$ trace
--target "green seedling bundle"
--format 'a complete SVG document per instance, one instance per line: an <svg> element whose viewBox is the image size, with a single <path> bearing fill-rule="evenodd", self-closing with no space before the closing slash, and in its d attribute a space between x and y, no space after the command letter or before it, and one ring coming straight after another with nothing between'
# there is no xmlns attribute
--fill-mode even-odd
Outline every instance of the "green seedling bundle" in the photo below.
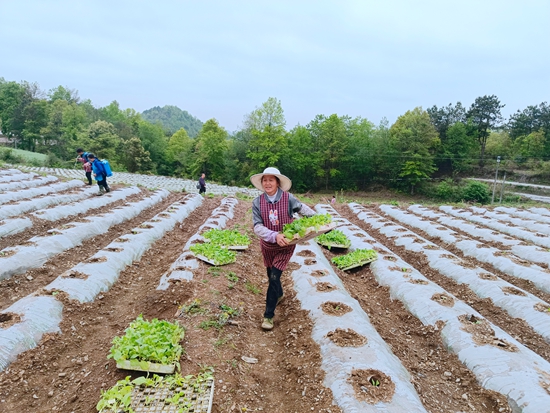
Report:
<svg viewBox="0 0 550 413"><path fill-rule="evenodd" d="M297 219L290 223L283 226L283 234L288 242L298 241L308 239L310 234L317 235L318 232L326 232L333 228L332 224L332 218L330 214L320 214L310 217L305 217Z"/></svg>
<svg viewBox="0 0 550 413"><path fill-rule="evenodd" d="M181 413L192 412L206 413L209 408L209 399L212 395L213 387L213 380L212 369L206 369L199 374L182 376L178 374L166 376L139 377L131 381L129 376L117 382L112 388L102 392L101 398L96 406L99 413L128 413L165 411L164 408Z"/></svg>
<svg viewBox="0 0 550 413"><path fill-rule="evenodd" d="M154 364L170 367L169 372L179 367L179 360L183 351L183 347L179 344L184 336L184 328L178 325L164 320L153 319L152 321L144 320L141 314L126 330L124 336L114 338L112 346L108 358L113 358L117 363L117 367L128 369L146 371L156 371Z"/></svg>
<svg viewBox="0 0 550 413"><path fill-rule="evenodd" d="M235 247L248 247L251 241L247 235L242 234L236 230L231 230L211 229L206 232L202 235L206 241L224 247L228 248Z"/></svg>
<svg viewBox="0 0 550 413"><path fill-rule="evenodd" d="M319 244L325 246L330 249L331 247L342 248L350 248L351 242L345 234L339 230L333 230L329 232L321 235L315 238L315 241Z"/></svg>
<svg viewBox="0 0 550 413"><path fill-rule="evenodd" d="M332 263L336 265L340 270L345 270L353 268L364 265L373 261L377 259L377 251L370 249L358 249L348 254L332 258Z"/></svg>
<svg viewBox="0 0 550 413"><path fill-rule="evenodd" d="M195 244L190 247L190 251L200 258L205 257L207 261L215 265L224 265L229 264L235 262L236 258L236 254L235 252L221 247L221 246L211 243L204 243L202 244Z"/></svg>

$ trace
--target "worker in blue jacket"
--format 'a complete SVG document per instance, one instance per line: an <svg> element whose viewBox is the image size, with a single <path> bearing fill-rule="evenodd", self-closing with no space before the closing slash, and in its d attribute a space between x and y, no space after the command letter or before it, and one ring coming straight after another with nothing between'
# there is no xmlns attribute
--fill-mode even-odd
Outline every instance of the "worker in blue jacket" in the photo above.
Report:
<svg viewBox="0 0 550 413"><path fill-rule="evenodd" d="M93 173L98 184L99 188L98 196L102 195L106 192L110 192L110 189L107 183L107 173L105 167L101 161L95 157L94 153L88 153L88 159L91 164Z"/></svg>

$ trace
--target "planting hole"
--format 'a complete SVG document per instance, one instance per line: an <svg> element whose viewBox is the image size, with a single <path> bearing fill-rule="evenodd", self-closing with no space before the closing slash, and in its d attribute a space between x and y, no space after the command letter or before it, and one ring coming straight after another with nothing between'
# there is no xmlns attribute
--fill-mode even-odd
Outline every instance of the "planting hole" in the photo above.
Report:
<svg viewBox="0 0 550 413"><path fill-rule="evenodd" d="M107 261L107 257L103 256L99 257L92 257L85 261L88 263L94 263L103 262Z"/></svg>
<svg viewBox="0 0 550 413"><path fill-rule="evenodd" d="M432 244L429 244L425 246L424 245L423 249L432 250L436 250L441 249L437 246Z"/></svg>
<svg viewBox="0 0 550 413"><path fill-rule="evenodd" d="M328 270L316 270L312 271L311 275L315 277L322 277L327 275L328 274Z"/></svg>
<svg viewBox="0 0 550 413"><path fill-rule="evenodd" d="M21 322L21 317L19 314L13 313L9 312L11 313L0 313L0 328L5 329L11 326L20 322Z"/></svg>
<svg viewBox="0 0 550 413"><path fill-rule="evenodd" d="M428 281L421 279L410 279L409 282L414 284L427 285L428 283Z"/></svg>
<svg viewBox="0 0 550 413"><path fill-rule="evenodd" d="M106 251L113 252L122 252L123 250L123 248L109 247L110 248L105 248Z"/></svg>
<svg viewBox="0 0 550 413"><path fill-rule="evenodd" d="M139 228L149 229L153 228L153 226L149 224L143 224L139 226L141 227Z"/></svg>
<svg viewBox="0 0 550 413"><path fill-rule="evenodd" d="M128 242L129 240L125 238L119 238L114 241L118 242Z"/></svg>
<svg viewBox="0 0 550 413"><path fill-rule="evenodd" d="M442 305L448 307L453 307L454 305L454 299L450 296L444 293L435 293L431 298L432 300L437 302Z"/></svg>
<svg viewBox="0 0 550 413"><path fill-rule="evenodd" d="M88 275L82 273L77 271L69 271L62 274L62 276L60 277L65 278L84 279L88 279Z"/></svg>
<svg viewBox="0 0 550 413"><path fill-rule="evenodd" d="M327 282L320 282L316 284L316 290L319 292L328 292L332 291L336 289L336 286Z"/></svg>
<svg viewBox="0 0 550 413"><path fill-rule="evenodd" d="M315 257L315 253L309 250L302 250L304 251L300 251L297 255L303 257Z"/></svg>
<svg viewBox="0 0 550 413"><path fill-rule="evenodd" d="M330 315L339 316L340 316L347 313L351 311L351 307L343 303L339 302L333 302L329 301L322 304L321 307L322 311Z"/></svg>
<svg viewBox="0 0 550 413"><path fill-rule="evenodd" d="M385 255L384 254L383 259L390 261L396 261L396 258L393 256L389 255Z"/></svg>
<svg viewBox="0 0 550 413"><path fill-rule="evenodd" d="M502 291L506 294L508 294L520 296L526 296L526 294L522 291L518 289L511 287L502 287Z"/></svg>
<svg viewBox="0 0 550 413"><path fill-rule="evenodd" d="M312 265L317 263L317 260L312 258L309 258L304 261L304 263L307 265Z"/></svg>
<svg viewBox="0 0 550 413"><path fill-rule="evenodd" d="M550 305L547 304L542 302L540 302L536 304L535 303L534 308L535 310L546 313L546 314L550 315Z"/></svg>
<svg viewBox="0 0 550 413"><path fill-rule="evenodd" d="M489 280L494 281L498 279L499 278L495 275L490 273L482 272L483 273L479 273L479 278L486 280Z"/></svg>
<svg viewBox="0 0 550 413"><path fill-rule="evenodd" d="M461 329L471 334L473 341L479 345L491 345L507 351L514 352L518 351L517 347L503 339L496 338L494 331L486 320L478 318L474 315L461 315L458 317L461 324Z"/></svg>
<svg viewBox="0 0 550 413"><path fill-rule="evenodd" d="M364 401L370 404L375 404L381 402L390 402L395 392L395 385L389 376L380 371L372 369L363 370L355 369L352 371L348 381L354 389L357 399Z"/></svg>
<svg viewBox="0 0 550 413"><path fill-rule="evenodd" d="M351 329L342 329L338 328L335 330L327 333L326 337L328 338L338 346L343 347L360 347L367 343L367 338L359 334Z"/></svg>
<svg viewBox="0 0 550 413"><path fill-rule="evenodd" d="M364 238L365 236L365 235L361 233L356 233L358 234L354 234L354 236L360 238Z"/></svg>
<svg viewBox="0 0 550 413"><path fill-rule="evenodd" d="M13 255L18 251L15 250L2 250L4 251L0 251L0 258L5 258L9 257Z"/></svg>
<svg viewBox="0 0 550 413"><path fill-rule="evenodd" d="M457 257L453 255L449 254L442 254L438 257L442 258L454 260L458 258Z"/></svg>

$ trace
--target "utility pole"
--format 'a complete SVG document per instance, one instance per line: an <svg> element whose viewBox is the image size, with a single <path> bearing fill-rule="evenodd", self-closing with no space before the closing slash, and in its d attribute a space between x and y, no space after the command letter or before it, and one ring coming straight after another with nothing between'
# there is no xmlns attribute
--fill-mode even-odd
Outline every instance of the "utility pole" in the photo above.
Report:
<svg viewBox="0 0 550 413"><path fill-rule="evenodd" d="M501 186L500 197L499 204L503 203L502 202L502 200L504 188L506 177L506 172L505 170Z"/></svg>
<svg viewBox="0 0 550 413"><path fill-rule="evenodd" d="M492 197L491 204L495 203L494 202L494 199L496 187L497 178L498 176L498 172L500 161L501 160L500 156L497 156L497 160L496 161L497 163L496 170L493 187Z"/></svg>

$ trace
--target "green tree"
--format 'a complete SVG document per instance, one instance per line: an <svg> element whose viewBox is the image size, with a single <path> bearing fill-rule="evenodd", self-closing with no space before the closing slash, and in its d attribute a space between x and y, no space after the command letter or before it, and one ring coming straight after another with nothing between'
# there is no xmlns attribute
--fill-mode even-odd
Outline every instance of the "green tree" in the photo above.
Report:
<svg viewBox="0 0 550 413"><path fill-rule="evenodd" d="M68 88L69 87L58 86L58 87L50 90L47 95L52 103L58 100L63 100L69 103L73 103L78 104L80 100L77 90Z"/></svg>
<svg viewBox="0 0 550 413"><path fill-rule="evenodd" d="M145 150L139 138L134 137L125 142L123 155L125 160L125 166L128 171L133 173L138 172L149 172L152 166L152 162L148 151Z"/></svg>
<svg viewBox="0 0 550 413"><path fill-rule="evenodd" d="M270 97L267 101L248 115L245 119L245 126L247 145L247 157L251 160L252 168L258 172L269 166L277 166L280 159L286 147L285 130L286 123L283 110L280 101L275 98Z"/></svg>
<svg viewBox="0 0 550 413"><path fill-rule="evenodd" d="M21 132L22 143L22 147L33 152L37 150L37 145L44 146L44 140L42 134L43 129L46 127L48 120L48 103L43 100L35 100L26 105L23 111L24 126Z"/></svg>
<svg viewBox="0 0 550 413"><path fill-rule="evenodd" d="M456 122L447 129L445 141L441 143L441 150L437 152L443 157L450 162L451 171L453 175L465 172L470 169L471 160L477 153L477 149L475 137L471 134L468 133L468 126L461 122Z"/></svg>
<svg viewBox="0 0 550 413"><path fill-rule="evenodd" d="M118 163L124 163L119 160L124 155L117 156L119 152L120 154L122 142L116 133L115 126L108 122L100 120L93 123L89 126L84 142L82 146L89 152L93 153L100 159L108 159L113 164L115 164L114 160Z"/></svg>
<svg viewBox="0 0 550 413"><path fill-rule="evenodd" d="M287 136L287 144L283 155L280 159L279 164L281 171L286 175L292 177L293 186L293 190L303 192L315 188L316 182L315 183L316 171L319 169L318 164L318 153L313 151L313 143L311 134L307 128L299 125L290 131Z"/></svg>
<svg viewBox="0 0 550 413"><path fill-rule="evenodd" d="M316 167L315 175L320 179L320 183L327 189L331 186L332 180L336 179L341 175L343 171L341 167L345 159L344 157L348 149L349 142L345 122L350 120L346 117L341 118L334 114L327 117L318 114L315 119L308 124L307 127L312 137L313 147L313 152L318 153L318 163Z"/></svg>
<svg viewBox="0 0 550 413"><path fill-rule="evenodd" d="M400 116L390 129L390 143L393 153L394 166L400 177L405 179L411 188L412 193L416 185L422 180L426 178L435 170L434 163L434 154L440 143L437 131L435 129L427 112L418 107L411 111L407 111L404 115Z"/></svg>
<svg viewBox="0 0 550 413"><path fill-rule="evenodd" d="M219 181L223 179L224 171L225 159L224 155L228 147L227 139L228 135L227 131L219 125L216 119L210 119L204 123L203 127L196 138L195 153L195 159L193 171L195 175L205 172L210 179Z"/></svg>
<svg viewBox="0 0 550 413"><path fill-rule="evenodd" d="M191 174L191 168L193 160L193 142L183 127L171 136L171 137L168 143L167 152L167 161L171 163L174 173L180 176L185 176Z"/></svg>
<svg viewBox="0 0 550 413"><path fill-rule="evenodd" d="M481 168L484 164L486 145L491 130L499 126L502 120L501 110L505 105L501 104L498 98L494 95L486 96L476 98L466 115L467 119L475 126L477 133L477 138L480 145L480 166Z"/></svg>

